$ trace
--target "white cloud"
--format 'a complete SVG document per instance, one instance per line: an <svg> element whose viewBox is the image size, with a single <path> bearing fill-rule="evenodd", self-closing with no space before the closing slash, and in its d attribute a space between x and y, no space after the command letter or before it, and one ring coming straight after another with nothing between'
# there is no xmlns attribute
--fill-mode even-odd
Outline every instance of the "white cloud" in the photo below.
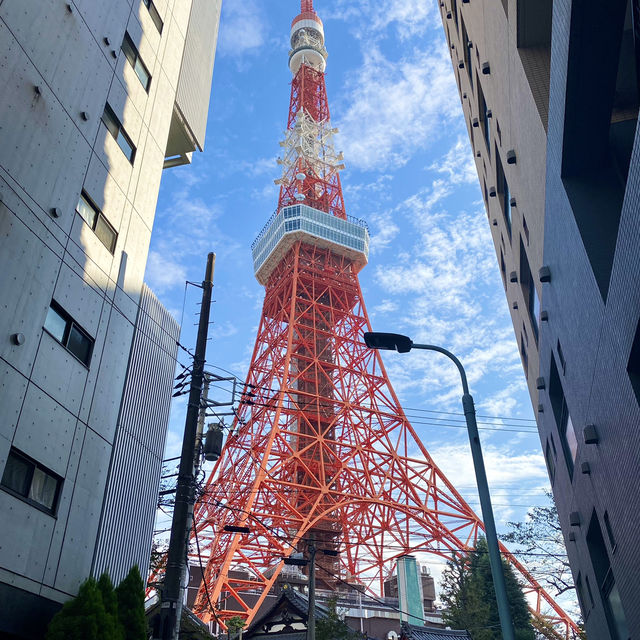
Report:
<svg viewBox="0 0 640 640"><path fill-rule="evenodd" d="M168 290L178 286L183 286L187 278L187 270L185 265L178 263L167 256L156 251L150 251L147 262L145 278L156 293L161 294Z"/></svg>
<svg viewBox="0 0 640 640"><path fill-rule="evenodd" d="M365 183L365 182L348 181L346 185L343 185L343 190L345 197L349 200L348 204L351 211L360 209L363 204L369 206L374 195L376 202L389 202L391 199L391 184L393 180L393 176L389 174L381 174L373 181Z"/></svg>
<svg viewBox="0 0 640 640"><path fill-rule="evenodd" d="M398 305L394 302L385 298L382 303L374 307L374 312L379 313L392 313L397 311Z"/></svg>
<svg viewBox="0 0 640 640"><path fill-rule="evenodd" d="M499 416L516 410L515 397L522 394L523 386L520 359L504 300L497 298L500 282L488 225L482 209L452 213L447 209L465 183L454 183L438 178L394 208L387 216L404 217L415 231L403 245L404 252L375 270L376 283L382 290L386 301L402 311L395 314L394 327L378 326L378 330L405 331L417 342L442 345L459 356L465 367L472 393L491 380L492 400L490 404ZM416 394L427 399L432 407L460 409L460 378L455 366L443 356L414 352L402 357L385 356L385 362L397 391L405 398ZM450 151L443 156L445 160L453 156Z"/></svg>
<svg viewBox="0 0 640 640"><path fill-rule="evenodd" d="M459 184L463 183L472 184L476 182L478 177L475 164L470 146L469 141L466 137L459 136L455 144L443 158L429 166L430 169L440 173L446 174L447 180L450 184Z"/></svg>
<svg viewBox="0 0 640 640"><path fill-rule="evenodd" d="M246 53L255 51L263 45L266 20L263 19L258 3L253 0L224 0L218 39L217 52L221 55L240 57Z"/></svg>
<svg viewBox="0 0 640 640"><path fill-rule="evenodd" d="M278 175L278 171L276 157L259 158L253 161L243 163L243 167L247 170L251 177L255 177L267 174L271 174L274 178Z"/></svg>
<svg viewBox="0 0 640 640"><path fill-rule="evenodd" d="M508 416L516 414L517 402L514 396L515 388L511 387L499 391L483 399L478 405L478 410L485 414L495 416ZM514 380L514 384L517 388L517 390L521 390L527 386L522 378L521 380Z"/></svg>
<svg viewBox="0 0 640 640"><path fill-rule="evenodd" d="M150 253L145 278L151 288L160 294L183 286L187 278L187 273L191 273L189 265L197 255L203 258L211 251L216 252L218 258L225 257L241 249L241 245L235 240L222 232L217 222L222 213L220 206L193 194L193 188L200 180L184 181L181 174L177 173L181 187L173 191L171 203L157 213L154 234L154 248ZM203 273L204 263L199 266L197 273Z"/></svg>
<svg viewBox="0 0 640 640"><path fill-rule="evenodd" d="M211 333L212 337L219 339L227 338L234 335L238 332L237 326L236 326L230 321L225 321L221 323L214 323Z"/></svg>
<svg viewBox="0 0 640 640"><path fill-rule="evenodd" d="M507 522L514 518L515 507L508 503L526 504L537 503L542 495L541 487L548 487L548 478L541 453L537 451L522 451L509 445L497 446L483 442L483 455L490 492L493 496L494 509L496 522L499 528L506 529ZM477 494L475 473L468 443L460 444L448 443L431 447L429 452L436 464L448 479L455 479L455 487L462 492L476 513L481 517ZM515 489L518 499L508 497Z"/></svg>
<svg viewBox="0 0 640 640"><path fill-rule="evenodd" d="M349 165L365 170L374 169L380 170L405 164L415 151L425 146L440 135L443 126L460 122L460 105L448 53L443 44L424 50L414 50L411 54L396 61L389 60L374 44L364 52L365 62L345 88L347 109L339 124L342 134L341 139Z"/></svg>
<svg viewBox="0 0 640 640"><path fill-rule="evenodd" d="M390 27L394 27L399 37L404 40L414 35L423 34L425 29L436 26L438 15L434 4L423 0L387 0L383 3L375 0L340 0L337 4L337 8L326 16L327 19L338 19L346 21L353 25L358 37L363 38L371 34L385 31Z"/></svg>
<svg viewBox="0 0 640 640"><path fill-rule="evenodd" d="M369 216L369 224L371 233L369 247L370 245L370 253L373 255L389 247L389 246L399 232L399 228L393 220L392 212L388 211L381 213L373 214Z"/></svg>

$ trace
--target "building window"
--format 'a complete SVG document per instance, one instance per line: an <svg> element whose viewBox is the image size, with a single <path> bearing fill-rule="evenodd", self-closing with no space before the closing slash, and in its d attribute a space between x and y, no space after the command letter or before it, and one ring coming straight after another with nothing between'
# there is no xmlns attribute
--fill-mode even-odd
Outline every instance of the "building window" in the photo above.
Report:
<svg viewBox="0 0 640 640"><path fill-rule="evenodd" d="M10 493L40 509L51 514L55 513L62 483L62 478L13 448L10 451L1 481L1 486Z"/></svg>
<svg viewBox="0 0 640 640"><path fill-rule="evenodd" d="M638 403L640 406L640 319L637 325L635 334L627 365L627 372Z"/></svg>
<svg viewBox="0 0 640 640"><path fill-rule="evenodd" d="M613 553L616 549L616 543L615 539L611 525L610 519L607 511L605 511L603 517L605 528L610 545Z"/></svg>
<svg viewBox="0 0 640 640"><path fill-rule="evenodd" d="M555 478L556 466L556 462L557 454L552 435L547 440L545 448L545 459L548 471L550 482L552 486Z"/></svg>
<svg viewBox="0 0 640 640"><path fill-rule="evenodd" d="M457 30L458 28L458 15L457 4L457 0L451 0L451 9L456 27Z"/></svg>
<svg viewBox="0 0 640 640"><path fill-rule="evenodd" d="M462 19L461 36L461 45L463 49L462 53L465 66L468 75L470 86L470 88L473 92L473 73L470 54L469 54L471 42L470 42L464 21Z"/></svg>
<svg viewBox="0 0 640 640"><path fill-rule="evenodd" d="M478 80L478 106L479 118L481 119L483 135L487 149L490 155L491 126L490 111L487 105L481 85Z"/></svg>
<svg viewBox="0 0 640 640"><path fill-rule="evenodd" d="M152 0L143 0L143 4L147 7L152 20L154 23L159 33L162 33L163 27L163 22L156 7Z"/></svg>
<svg viewBox="0 0 640 640"><path fill-rule="evenodd" d="M77 205L76 211L95 233L98 238L109 251L110 253L114 253L117 237L117 233L101 211L83 190Z"/></svg>
<svg viewBox="0 0 640 640"><path fill-rule="evenodd" d="M530 235L529 230L526 219L524 215L522 215L522 226L525 236L526 241L528 247L529 241L529 237Z"/></svg>
<svg viewBox="0 0 640 640"><path fill-rule="evenodd" d="M627 640L630 636L617 585L611 568L610 561L605 545L597 515L594 510L591 518L586 538L588 550L600 593L602 597L607 621L611 637L617 640Z"/></svg>
<svg viewBox="0 0 640 640"><path fill-rule="evenodd" d="M575 431L563 391L554 357L552 355L551 359L549 389L549 395L561 442L565 460L569 473L572 478L575 461L577 456L578 443Z"/></svg>
<svg viewBox="0 0 640 640"><path fill-rule="evenodd" d="M538 296L536 287L532 279L531 284L529 291L529 297L528 304L533 325L536 333L536 338L538 334L538 325L541 311L541 307L540 300Z"/></svg>
<svg viewBox="0 0 640 640"><path fill-rule="evenodd" d="M521 237L519 246L520 254L520 282L521 288L527 307L528 312L536 340L538 339L540 310L540 304L525 249Z"/></svg>
<svg viewBox="0 0 640 640"><path fill-rule="evenodd" d="M557 352L563 375L566 373L566 362L560 342L559 343L559 339L557 342Z"/></svg>
<svg viewBox="0 0 640 640"><path fill-rule="evenodd" d="M123 128L122 124L115 114L113 110L107 102L103 113L102 120L105 125L118 144L121 149L129 161L133 164L134 158L135 158L136 148L131 139Z"/></svg>
<svg viewBox="0 0 640 640"><path fill-rule="evenodd" d="M636 82L636 90L638 95L640 95L640 15L640 0L632 0L631 4L633 28L633 36L635 59L636 74L635 78Z"/></svg>
<svg viewBox="0 0 640 640"><path fill-rule="evenodd" d="M520 349L525 376L528 380L528 354L527 350L528 346L528 336L525 327L523 323L520 339Z"/></svg>
<svg viewBox="0 0 640 640"><path fill-rule="evenodd" d="M512 228L512 221L511 198L510 189L503 168L498 151L496 146L495 152L496 162L496 169L497 185L503 214L509 237L511 238Z"/></svg>
<svg viewBox="0 0 640 640"><path fill-rule="evenodd" d="M500 268L504 289L506 290L507 286L506 281L506 268L503 251L500 248Z"/></svg>
<svg viewBox="0 0 640 640"><path fill-rule="evenodd" d="M94 341L87 332L82 329L53 299L46 317L44 327L47 332L58 341L72 354L81 362L88 367L91 359Z"/></svg>
<svg viewBox="0 0 640 640"><path fill-rule="evenodd" d="M147 68L142 61L138 50L127 31L125 34L122 45L122 49L127 59L131 65L139 79L144 89L148 92L151 80L151 76Z"/></svg>
<svg viewBox="0 0 640 640"><path fill-rule="evenodd" d="M555 460L554 460L549 442L547 441L545 449L545 459L548 471L550 483L553 484L555 477Z"/></svg>
<svg viewBox="0 0 640 640"><path fill-rule="evenodd" d="M593 605L593 600L590 593L585 586L581 575L579 573L575 584L577 596L584 619L586 620Z"/></svg>

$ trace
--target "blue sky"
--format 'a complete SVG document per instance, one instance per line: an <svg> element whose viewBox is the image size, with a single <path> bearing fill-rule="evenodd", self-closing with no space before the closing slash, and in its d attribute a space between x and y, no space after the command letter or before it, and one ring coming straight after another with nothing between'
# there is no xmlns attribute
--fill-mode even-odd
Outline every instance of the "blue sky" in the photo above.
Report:
<svg viewBox="0 0 640 640"><path fill-rule="evenodd" d="M435 0L315 0L315 8L323 20L329 57L326 78L333 124L339 128L335 149L344 151L346 170L341 175L348 214L367 220L372 234L369 264L359 276L373 328L409 334L416 342L430 342L452 349L464 363L479 415L512 417L503 421L481 419L481 435L499 532L506 530L505 521L523 519L528 505L546 503L542 492L548 481L522 369L467 136L452 69ZM297 0L224 0L214 75L205 152L194 156L193 165L164 172L146 276L148 283L180 321L183 313L184 280L202 281L207 252L217 252L213 314L207 358L210 367L220 366L244 380L255 339L264 290L253 277L250 245L277 205L278 191L272 181L280 175L277 159L288 113L290 73L287 65L290 22L300 9ZM414 352L404 355L390 353L383 356L393 385L420 436L437 463L479 513L474 474L460 407L459 373L448 359L434 353ZM199 290L189 289L184 308L182 344L193 348ZM166 456L178 455L184 420L185 398L174 403Z"/></svg>

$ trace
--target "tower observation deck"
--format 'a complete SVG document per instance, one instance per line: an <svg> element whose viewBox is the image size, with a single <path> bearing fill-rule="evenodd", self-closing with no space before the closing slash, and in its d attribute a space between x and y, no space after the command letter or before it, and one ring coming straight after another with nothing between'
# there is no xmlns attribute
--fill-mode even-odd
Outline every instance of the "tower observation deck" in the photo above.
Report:
<svg viewBox="0 0 640 640"><path fill-rule="evenodd" d="M365 223L347 215L339 175L344 166L343 154L335 151L324 77L327 58L323 25L310 0L302 0L300 14L292 21L289 67L293 75L287 126L281 146L278 207L252 245L255 276L265 288L263 308L242 399L226 443L193 514L200 559L206 566L195 612L204 620L222 623L238 615L251 622L282 574L285 559L316 544L317 580L322 588L337 590L352 587L380 596L400 557L430 553L447 558L473 547L484 525L436 465L409 422L391 386L379 353L366 348L362 335L371 329L357 275L368 261L369 233ZM503 546L503 555L520 573L535 603L534 610L560 626L568 639L574 623ZM302 569L298 581L306 580Z"/></svg>

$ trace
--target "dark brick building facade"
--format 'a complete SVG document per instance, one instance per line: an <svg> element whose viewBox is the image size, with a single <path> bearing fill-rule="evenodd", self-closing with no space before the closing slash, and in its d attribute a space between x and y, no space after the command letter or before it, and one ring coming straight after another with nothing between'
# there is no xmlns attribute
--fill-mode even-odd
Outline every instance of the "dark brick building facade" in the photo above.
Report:
<svg viewBox="0 0 640 640"><path fill-rule="evenodd" d="M640 522L640 138L636 133L640 100L640 1L626 0L442 0L440 7L507 297L527 379L588 636L598 640L640 638L640 552L638 542Z"/></svg>

